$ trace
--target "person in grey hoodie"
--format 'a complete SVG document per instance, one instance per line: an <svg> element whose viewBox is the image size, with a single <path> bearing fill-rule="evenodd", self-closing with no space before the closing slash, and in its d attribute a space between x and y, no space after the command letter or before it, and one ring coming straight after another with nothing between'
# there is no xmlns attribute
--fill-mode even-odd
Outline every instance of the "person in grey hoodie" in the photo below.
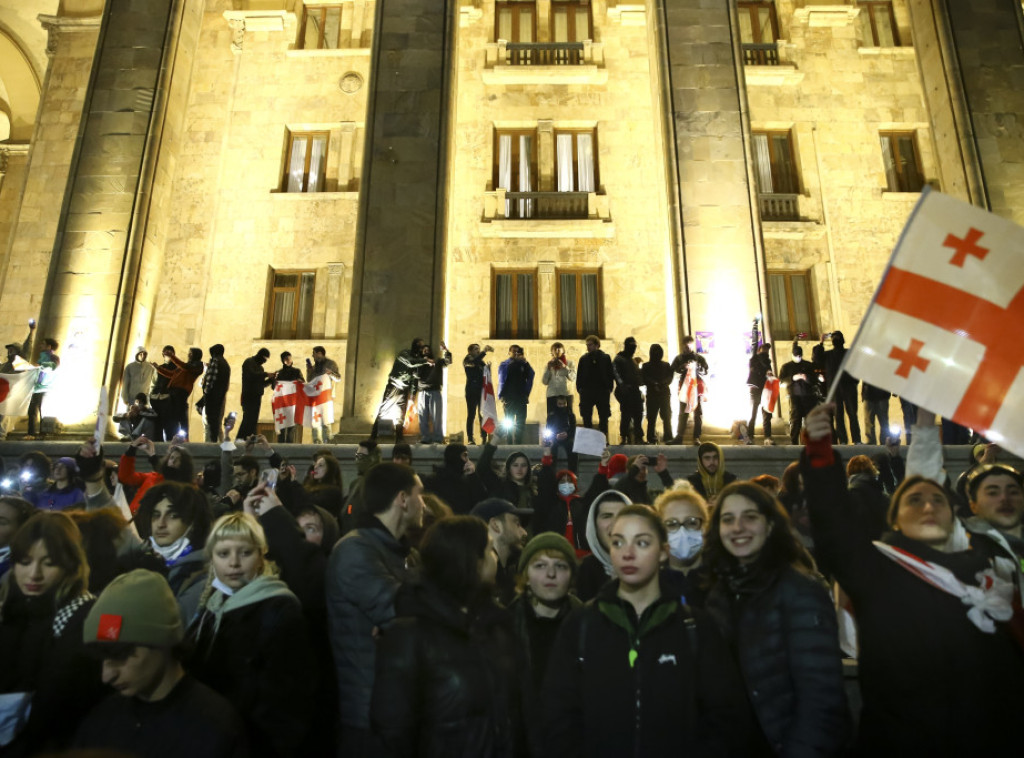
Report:
<svg viewBox="0 0 1024 758"><path fill-rule="evenodd" d="M582 602L590 601L608 581L614 578L609 550L610 546L610 530L616 516L621 509L633 502L624 494L616 490L606 490L595 498L587 515L586 534L591 553L581 561L577 580L577 595Z"/></svg>

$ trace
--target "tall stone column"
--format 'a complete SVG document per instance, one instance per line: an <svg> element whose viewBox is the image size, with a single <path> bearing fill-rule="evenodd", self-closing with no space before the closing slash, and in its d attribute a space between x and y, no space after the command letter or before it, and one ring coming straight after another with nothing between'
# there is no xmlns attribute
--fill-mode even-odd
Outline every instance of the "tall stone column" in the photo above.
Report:
<svg viewBox="0 0 1024 758"><path fill-rule="evenodd" d="M121 332L130 315L138 263L133 251L133 237L140 227L140 212L147 206L148 188L144 174L155 121L153 117L172 12L180 0L108 0L103 12L97 47L78 135L78 147L72 161L52 255L50 259L40 317L40 333L55 336L62 344L62 373L75 376L76 391L51 398L55 414L72 423L88 420L99 386L114 386L120 376L112 376L112 367L120 365L123 349Z"/></svg>
<svg viewBox="0 0 1024 758"><path fill-rule="evenodd" d="M743 330L749 331L752 317L763 310L763 248L751 163L742 66L738 56L738 33L732 17L733 3L698 0L658 0L655 11L661 59L667 63L661 69L670 175L676 200L673 221L681 238L680 269L681 333L714 332L715 370L722 376L717 386L731 395L742 391L747 373ZM716 409L728 410L720 394L717 408L705 407L706 420Z"/></svg>
<svg viewBox="0 0 1024 758"><path fill-rule="evenodd" d="M372 421L394 357L418 336L436 343L442 335L444 303L444 228L451 75L457 5L453 0L378 0L374 37L360 204L360 220L353 271L351 316L349 322L343 429L362 430Z"/></svg>

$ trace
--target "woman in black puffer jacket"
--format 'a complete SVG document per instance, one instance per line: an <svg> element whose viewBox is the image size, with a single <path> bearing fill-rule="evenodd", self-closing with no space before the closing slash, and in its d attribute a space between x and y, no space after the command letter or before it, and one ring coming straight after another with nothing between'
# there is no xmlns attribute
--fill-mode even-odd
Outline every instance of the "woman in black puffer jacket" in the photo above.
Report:
<svg viewBox="0 0 1024 758"><path fill-rule="evenodd" d="M443 756L447 758L511 758L527 754L522 718L520 676L523 671L508 614L490 599L489 590L497 570L497 557L490 545L487 525L472 516L442 518L427 530L420 548L425 581L403 587L396 599L397 620L384 630L378 651L375 683L371 706L371 725L384 745L388 756Z"/></svg>
<svg viewBox="0 0 1024 758"><path fill-rule="evenodd" d="M813 561L793 533L781 504L766 490L749 482L736 482L725 487L719 494L707 536L704 558L718 578L708 597L706 605L734 650L764 738L764 754L791 757L843 755L850 737L850 719L846 702L835 612L827 588L815 570Z"/></svg>

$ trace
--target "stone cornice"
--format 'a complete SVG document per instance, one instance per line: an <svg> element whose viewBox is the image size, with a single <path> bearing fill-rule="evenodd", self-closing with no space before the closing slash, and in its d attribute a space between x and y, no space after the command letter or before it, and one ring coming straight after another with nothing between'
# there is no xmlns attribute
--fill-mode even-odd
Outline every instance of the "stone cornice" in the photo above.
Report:
<svg viewBox="0 0 1024 758"><path fill-rule="evenodd" d="M98 30L101 23L102 17L98 15L94 16L72 17L43 14L38 14L37 19L48 34L46 52L49 57L55 53L59 34L63 32L81 32Z"/></svg>

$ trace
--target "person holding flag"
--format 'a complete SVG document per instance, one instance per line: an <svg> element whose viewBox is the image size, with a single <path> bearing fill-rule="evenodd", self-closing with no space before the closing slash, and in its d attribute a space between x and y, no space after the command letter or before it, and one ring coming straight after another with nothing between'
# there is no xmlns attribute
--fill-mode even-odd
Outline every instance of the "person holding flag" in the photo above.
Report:
<svg viewBox="0 0 1024 758"><path fill-rule="evenodd" d="M312 430L313 443L328 444L333 437L333 424L334 420L333 405L333 383L340 380L340 370L336 362L326 356L326 349L322 346L315 346L312 351L312 363L307 357L306 364L306 383L314 383L319 380L320 385L315 394L320 395L325 388L329 394L327 402L331 407L329 412L325 409L318 414L318 423L314 423Z"/></svg>
<svg viewBox="0 0 1024 758"><path fill-rule="evenodd" d="M481 405L483 400L484 382L484 368L490 364L485 363L486 354L493 351L493 346L485 345L482 349L478 343L472 343L467 350L467 354L462 361L466 377L465 396L467 407L466 432L467 445L476 445L473 430L475 422L480 424L482 443L486 445L488 434L483 428L483 417L481 413Z"/></svg>
<svg viewBox="0 0 1024 758"><path fill-rule="evenodd" d="M6 439L8 425L4 417L25 415L32 398L37 376L36 371L27 374L26 370L32 366L23 358L30 353L36 322L30 318L28 335L22 344L12 343L6 345L7 359L0 366L0 379L0 440Z"/></svg>
<svg viewBox="0 0 1024 758"><path fill-rule="evenodd" d="M760 316L756 316L754 321L751 333L752 354L749 360L749 371L747 380L751 406L751 413L747 428L746 444L750 445L754 444L756 416L759 408L761 412L764 445L775 445L772 436L772 411L762 407L762 397L769 379L775 380L771 363L771 344L766 342L760 345ZM773 389L777 393L777 384L773 383L768 395L770 396Z"/></svg>
<svg viewBox="0 0 1024 758"><path fill-rule="evenodd" d="M282 364L281 368L277 371L272 402L272 407L278 444L296 442L296 428L295 407L301 387L304 383L302 372L294 366L291 352L283 351L280 357ZM302 421L301 415L297 422Z"/></svg>
<svg viewBox="0 0 1024 758"><path fill-rule="evenodd" d="M679 421L673 444L683 444L684 435L690 414L694 415L693 434L693 443L699 446L702 427L702 399L704 395L706 378L709 372L709 366L704 356L694 352L694 338L688 335L683 338L683 351L672 361L671 368L680 378L678 387L679 409Z"/></svg>

